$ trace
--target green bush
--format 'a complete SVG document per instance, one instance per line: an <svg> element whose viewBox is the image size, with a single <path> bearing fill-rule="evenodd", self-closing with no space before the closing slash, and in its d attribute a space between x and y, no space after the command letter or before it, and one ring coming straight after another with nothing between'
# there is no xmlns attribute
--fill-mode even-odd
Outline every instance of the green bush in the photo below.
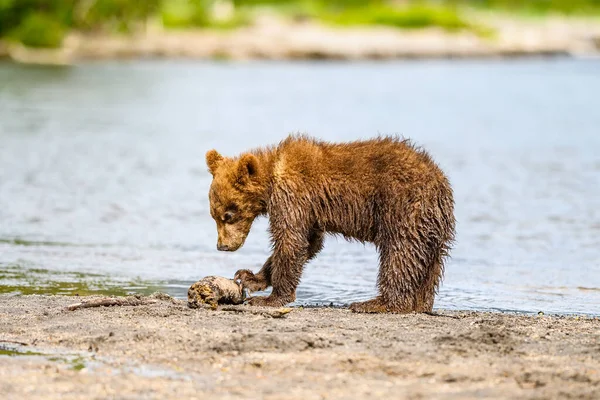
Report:
<svg viewBox="0 0 600 400"><path fill-rule="evenodd" d="M227 30L247 25L251 20L251 16L247 8L240 9L236 9L231 18L226 20L216 20L211 17L211 7L214 1L208 0L172 0L164 2L160 12L161 19L164 27L169 28L183 28L202 27Z"/></svg>
<svg viewBox="0 0 600 400"><path fill-rule="evenodd" d="M381 6L356 9L351 9L338 13L329 14L324 17L324 20L339 25L351 26L352 25L378 25L409 29L423 28L433 26L437 26L451 31L468 28L469 24L452 8L442 7L434 7L422 5L415 5L402 8L394 8L387 6Z"/></svg>
<svg viewBox="0 0 600 400"><path fill-rule="evenodd" d="M445 0L446 3L450 2L456 4L462 4L489 9L498 9L510 11L539 13L543 14L550 13L556 13L570 15L582 15L590 13L598 14L600 11L600 0Z"/></svg>
<svg viewBox="0 0 600 400"><path fill-rule="evenodd" d="M160 11L163 25L167 28L201 27L209 25L210 21L209 14L209 5L207 1L197 0L173 0L169 1L164 1Z"/></svg>
<svg viewBox="0 0 600 400"><path fill-rule="evenodd" d="M264 5L277 6L285 6L290 4L309 3L320 3L325 6L337 8L365 7L384 3L386 0L233 0L233 4L236 6L260 6Z"/></svg>
<svg viewBox="0 0 600 400"><path fill-rule="evenodd" d="M16 27L16 25L20 19L20 15L16 9L16 0L0 0L0 36L8 32Z"/></svg>
<svg viewBox="0 0 600 400"><path fill-rule="evenodd" d="M79 4L79 8L87 11L75 21L75 27L81 29L91 31L96 31L101 30L111 32L130 32L134 31L135 27L146 22L148 18L154 15L158 12L161 1L157 0L131 1L133 0L95 0L89 8L81 7L81 0L71 0L75 3Z"/></svg>
<svg viewBox="0 0 600 400"><path fill-rule="evenodd" d="M32 13L25 17L18 27L14 30L11 36L23 44L30 47L39 47L56 48L61 46L66 33L65 28L50 16L40 13Z"/></svg>

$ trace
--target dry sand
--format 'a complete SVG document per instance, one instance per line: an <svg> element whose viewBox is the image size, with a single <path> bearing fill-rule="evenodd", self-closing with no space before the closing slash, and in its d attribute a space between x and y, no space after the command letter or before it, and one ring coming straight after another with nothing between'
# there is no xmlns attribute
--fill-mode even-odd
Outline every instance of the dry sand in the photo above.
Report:
<svg viewBox="0 0 600 400"><path fill-rule="evenodd" d="M563 398L600 399L600 320L588 317L525 316L496 313L440 311L438 315L356 315L344 309L316 308L295 309L281 318L272 318L264 309L241 306L215 311L188 308L185 302L164 298L151 305L92 308L67 312L66 306L78 300L72 297L50 296L0 296L0 353L11 354L13 350L32 352L22 356L0 355L0 391L3 399L177 398L353 399L360 398ZM23 347L7 341L27 343Z"/></svg>

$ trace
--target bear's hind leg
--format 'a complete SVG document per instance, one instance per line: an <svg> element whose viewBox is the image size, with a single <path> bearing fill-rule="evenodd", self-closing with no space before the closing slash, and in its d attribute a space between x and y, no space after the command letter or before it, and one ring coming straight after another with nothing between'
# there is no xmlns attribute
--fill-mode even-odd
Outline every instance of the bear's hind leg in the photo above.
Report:
<svg viewBox="0 0 600 400"><path fill-rule="evenodd" d="M406 240L399 244L380 246L380 267L378 277L379 296L369 301L351 304L350 309L355 312L371 313L392 312L399 313L422 312L431 312L433 305L433 300L441 272L441 267L435 268L430 254L423 248L411 243L411 240ZM413 238L412 243L416 243Z"/></svg>

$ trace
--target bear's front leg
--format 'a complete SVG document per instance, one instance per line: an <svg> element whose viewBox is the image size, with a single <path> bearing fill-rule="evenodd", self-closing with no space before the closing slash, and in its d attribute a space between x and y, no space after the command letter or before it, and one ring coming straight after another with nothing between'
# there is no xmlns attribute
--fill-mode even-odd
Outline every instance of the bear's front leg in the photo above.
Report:
<svg viewBox="0 0 600 400"><path fill-rule="evenodd" d="M314 254L320 250L322 242L322 235L318 235L312 240L311 232L304 232L300 230L291 229L289 224L283 229L279 229L271 223L271 231L273 238L273 253L270 259L271 261L271 282L273 289L271 295L264 297L254 297L249 299L247 303L256 306L281 307L296 300L296 289L299 284L304 265L310 257L314 256L311 249L315 247ZM319 243L310 244L314 241Z"/></svg>

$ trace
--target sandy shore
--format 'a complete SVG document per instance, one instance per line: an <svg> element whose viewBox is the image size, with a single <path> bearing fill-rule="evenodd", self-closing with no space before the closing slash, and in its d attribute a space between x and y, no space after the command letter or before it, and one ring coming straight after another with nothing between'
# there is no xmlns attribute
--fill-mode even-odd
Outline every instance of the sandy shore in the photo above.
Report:
<svg viewBox="0 0 600 400"><path fill-rule="evenodd" d="M193 310L181 301L165 298L153 304L133 307L106 307L67 311L66 306L78 300L72 297L50 296L0 296L0 358L0 391L4 399L29 398L91 399L96 398L255 398L278 399L398 398L562 398L600 399L600 320L588 318L508 315L509 314L441 311L438 315L357 315L343 309L295 309L281 318L273 318L262 309L243 306L228 311Z"/></svg>
<svg viewBox="0 0 600 400"><path fill-rule="evenodd" d="M312 22L295 23L269 16L258 19L254 25L228 32L208 30L166 31L156 27L149 27L145 33L131 36L90 36L71 34L65 42L64 48L57 50L33 50L14 44L0 44L0 56L3 52L16 61L27 63L67 64L79 61L90 60L133 58L171 58L240 60L255 59L285 60L296 59L338 59L343 60L437 58L474 58L571 55L578 56L598 55L600 51L600 22L596 19L583 19L552 17L536 20L493 16L478 14L470 18L493 30L494 34L485 38L472 32L449 33L439 29L404 30L382 27L335 28Z"/></svg>

